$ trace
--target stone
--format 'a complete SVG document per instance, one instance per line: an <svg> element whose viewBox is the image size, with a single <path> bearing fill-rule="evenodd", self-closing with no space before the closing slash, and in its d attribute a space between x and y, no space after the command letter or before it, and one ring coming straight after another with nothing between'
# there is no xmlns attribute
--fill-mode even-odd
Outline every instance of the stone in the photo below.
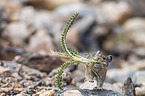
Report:
<svg viewBox="0 0 145 96"><path fill-rule="evenodd" d="M111 83L115 83L119 82L124 83L124 82L128 77L132 77L134 73L135 72L130 72L130 70L118 69L110 69L112 70L108 70L106 77L106 78L110 80L107 82Z"/></svg>
<svg viewBox="0 0 145 96"><path fill-rule="evenodd" d="M36 95L43 96L54 96L52 95L56 92L53 90L46 90L48 91L44 90L40 90L42 91L36 93Z"/></svg>
<svg viewBox="0 0 145 96"><path fill-rule="evenodd" d="M53 10L54 9L58 7L58 6L70 4L75 3L81 3L82 0L68 0L70 1L66 0L62 0L64 1L58 0L53 1L55 0L34 0L36 1L31 0L27 0L27 3L32 5L36 7L36 8L49 9ZM40 3L41 3L41 4L40 5Z"/></svg>
<svg viewBox="0 0 145 96"><path fill-rule="evenodd" d="M28 55L28 53L22 49L13 47L7 47L0 45L0 51L1 55L0 53L0 59L3 60L12 60L16 57L15 56L19 55L24 56Z"/></svg>
<svg viewBox="0 0 145 96"><path fill-rule="evenodd" d="M125 0L129 5L131 9L132 13L132 16L137 17L144 17L145 15L145 10L143 10L145 7L145 1L143 0L135 1L137 0Z"/></svg>
<svg viewBox="0 0 145 96"><path fill-rule="evenodd" d="M28 29L27 28L26 24L21 22L12 22L14 23L10 23L7 28L7 31L5 33L11 40L14 45L20 45L18 46L22 45L21 46L23 45L24 47L23 43L24 45L24 40L29 34L30 33Z"/></svg>
<svg viewBox="0 0 145 96"><path fill-rule="evenodd" d="M29 29L33 31L38 30L45 30L49 33L53 31L52 30L54 26L53 27L53 22L52 18L53 20L51 12L42 10L40 11L35 10L32 6L27 6L29 7L25 7L21 10L20 14L20 18L19 16L21 22L23 22L27 25Z"/></svg>
<svg viewBox="0 0 145 96"><path fill-rule="evenodd" d="M109 51L107 52L111 52L111 54L117 54L123 56L124 56L130 53L131 50L129 49L132 49L132 44L129 39L130 38L127 38L126 34L121 33L117 35L111 35L108 37L109 38L105 40L102 45L104 50Z"/></svg>
<svg viewBox="0 0 145 96"><path fill-rule="evenodd" d="M20 68L21 64L15 63L17 62L9 61L3 61L4 66L10 69L12 74L14 73L18 73L18 72Z"/></svg>
<svg viewBox="0 0 145 96"><path fill-rule="evenodd" d="M92 82L87 81L83 83L80 87L80 89L87 89L92 90L97 88L97 81L93 80ZM108 90L112 90L117 92L122 93L122 92L121 88L118 87L110 84L108 83L104 83L102 89Z"/></svg>
<svg viewBox="0 0 145 96"><path fill-rule="evenodd" d="M84 80L85 76L84 72L79 70L76 70L72 72L72 76L76 83L77 82L82 82L80 81Z"/></svg>
<svg viewBox="0 0 145 96"><path fill-rule="evenodd" d="M141 84L145 83L145 70L141 71L138 71L134 73L133 77L132 77L135 84Z"/></svg>
<svg viewBox="0 0 145 96"><path fill-rule="evenodd" d="M4 77L11 76L11 70L9 68L5 68L1 66L0 67L0 77L6 76Z"/></svg>
<svg viewBox="0 0 145 96"><path fill-rule="evenodd" d="M125 68L125 66L121 69L114 69L108 70L107 77L108 81L111 83L115 83L119 82L123 83L128 77L130 77L134 83L135 84L142 84L145 80L144 76L145 70L144 72L145 68L141 65L144 65L143 63L145 62L143 61L141 62L137 62L136 64L132 65L127 65Z"/></svg>
<svg viewBox="0 0 145 96"><path fill-rule="evenodd" d="M145 94L145 86L141 86L143 87L137 87L135 88L136 92L136 95L139 96L144 96Z"/></svg>
<svg viewBox="0 0 145 96"><path fill-rule="evenodd" d="M130 96L136 96L135 92L135 88L131 78L129 76L126 81L124 83L124 89L125 95Z"/></svg>
<svg viewBox="0 0 145 96"><path fill-rule="evenodd" d="M48 75L44 73L32 68L30 68L24 65L23 64L22 69L21 68L21 64L17 63L13 61L3 61L4 65L11 70L12 74L12 75L16 76L17 74L17 72L18 74L21 69L22 71L23 70L28 73L30 74L28 75L33 74L37 74L38 76L45 77Z"/></svg>
<svg viewBox="0 0 145 96"><path fill-rule="evenodd" d="M144 70L145 68L145 60L139 60L137 61L136 61L132 63L133 62L129 63L129 62L122 63L122 67L121 65L122 69L123 69L131 71Z"/></svg>
<svg viewBox="0 0 145 96"><path fill-rule="evenodd" d="M105 90L105 89L100 90L100 89L89 90L89 89L67 89L62 91L59 91L55 93L55 96L60 95L60 96L63 96L65 92L70 91L73 92L73 91L70 90L73 90L78 93L78 95L74 95L75 93L74 92L72 96L127 96L118 92L120 92L112 91L112 90ZM69 96L71 96L70 94ZM80 94L80 95L79 94ZM68 95L67 95L68 96Z"/></svg>
<svg viewBox="0 0 145 96"><path fill-rule="evenodd" d="M143 47L137 47L139 48L134 48L133 51L136 55L143 57L145 57L145 48Z"/></svg>
<svg viewBox="0 0 145 96"><path fill-rule="evenodd" d="M117 2L110 1L106 2L103 2L101 6L101 8L104 13L108 18L111 22L118 23L122 23L127 19L129 18L131 14L131 10L129 5L128 4L128 3L121 1Z"/></svg>
<svg viewBox="0 0 145 96"><path fill-rule="evenodd" d="M23 7L19 14L19 18L21 22L23 22L28 26L29 26L33 27L34 21L36 20L34 20L36 12L35 11L33 7L31 6L27 6L29 7Z"/></svg>
<svg viewBox="0 0 145 96"><path fill-rule="evenodd" d="M91 82L87 81L83 83L80 87L80 89L86 89L93 90L96 86L97 88L97 80L96 82L95 80Z"/></svg>
<svg viewBox="0 0 145 96"><path fill-rule="evenodd" d="M77 90L70 90L65 92L64 91L63 96L84 96Z"/></svg>
<svg viewBox="0 0 145 96"><path fill-rule="evenodd" d="M16 95L17 96L27 96L28 94L23 93L22 91L21 93Z"/></svg>
<svg viewBox="0 0 145 96"><path fill-rule="evenodd" d="M54 16L56 19L56 20L60 19L59 20L63 18L64 19L65 18L66 19L67 18L76 12L79 12L79 17L83 17L88 16L89 13L89 15L92 14L91 9L90 10L89 6L86 5L82 3L80 4L70 4L57 7L54 11Z"/></svg>
<svg viewBox="0 0 145 96"><path fill-rule="evenodd" d="M54 50L54 46L52 42L52 40L50 36L50 34L49 36L47 32L42 30L43 31L38 31L36 34L31 37L29 43L27 47L27 51L28 49L29 51L37 53L42 52L45 54L49 53L51 50Z"/></svg>
<svg viewBox="0 0 145 96"><path fill-rule="evenodd" d="M31 19L34 19L34 24L33 24L36 30L45 30L49 33L51 33L53 29L54 25L52 19L53 19L52 16L51 12L47 11L36 11L34 15L34 18Z"/></svg>
<svg viewBox="0 0 145 96"><path fill-rule="evenodd" d="M25 65L38 70L41 71L48 73L55 68L59 67L64 61L59 57L54 56L49 54L47 55L37 55L39 54L35 55L37 54L30 56L26 57L22 57L22 62L21 59L19 63L21 63Z"/></svg>
<svg viewBox="0 0 145 96"><path fill-rule="evenodd" d="M127 20L123 25L124 30L127 37L128 38L133 42L134 42L136 46L143 46L145 43L145 37L144 39L145 35L145 26L144 28L145 24L145 19L143 18L139 18L135 17L137 18L132 18Z"/></svg>

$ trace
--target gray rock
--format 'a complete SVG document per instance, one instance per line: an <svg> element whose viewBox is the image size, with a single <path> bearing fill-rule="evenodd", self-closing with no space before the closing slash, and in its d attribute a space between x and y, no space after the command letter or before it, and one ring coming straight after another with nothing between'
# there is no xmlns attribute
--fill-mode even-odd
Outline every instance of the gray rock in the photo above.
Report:
<svg viewBox="0 0 145 96"><path fill-rule="evenodd" d="M83 83L80 87L80 89L87 89L92 90L97 88L97 81L93 80L95 81L91 82L87 81ZM102 89L111 90L118 92L122 94L122 89L116 86L112 85L108 83L104 83Z"/></svg>
<svg viewBox="0 0 145 96"><path fill-rule="evenodd" d="M9 68L5 68L1 66L0 67L0 77L3 76L7 76L5 77L10 76L11 76L11 70Z"/></svg>
<svg viewBox="0 0 145 96"><path fill-rule="evenodd" d="M21 68L21 64L15 63L17 62L9 61L3 61L4 65L5 66L10 69L12 73L19 73L20 70L24 70L24 71L29 73L30 74L37 74L38 76L42 76L43 77L48 76L46 74L39 71L35 69L31 68L28 67L23 65L22 68L23 69L19 69Z"/></svg>
<svg viewBox="0 0 145 96"><path fill-rule="evenodd" d="M119 82L123 83L129 76L131 78L134 84L143 84L141 83L145 82L145 74L144 76L145 72L144 70L140 71L136 70L122 69L110 69L112 70L108 70L107 79L109 79L108 82L113 83Z"/></svg>
<svg viewBox="0 0 145 96"><path fill-rule="evenodd" d="M36 34L31 37L29 43L27 47L27 50L32 51L30 52L40 53L44 55L45 54L49 53L51 51L49 50L54 50L54 46L51 39L50 35L45 31L41 30L43 31L39 30Z"/></svg>
<svg viewBox="0 0 145 96"><path fill-rule="evenodd" d="M112 83L114 83L119 82L124 83L124 82L128 77L132 77L135 72L130 72L129 70L119 69L110 69L112 70L108 70L107 75L107 77L106 78L110 80L107 82Z"/></svg>
<svg viewBox="0 0 145 96"><path fill-rule="evenodd" d="M34 23L35 11L33 7L31 6L27 6L29 7L23 7L20 13L20 17L19 17L21 22L23 22L28 26L34 27L32 26Z"/></svg>
<svg viewBox="0 0 145 96"><path fill-rule="evenodd" d="M72 76L75 81L78 82L82 82L80 81L84 80L85 76L84 72L79 70L76 70L72 72Z"/></svg>
<svg viewBox="0 0 145 96"><path fill-rule="evenodd" d="M131 10L129 5L127 5L129 4L123 1L116 2L112 1L108 1L110 2L104 2L101 4L101 8L104 13L108 18L111 22L117 23L121 23L124 22L128 17L129 19L129 17L131 14ZM117 10L114 10L115 9Z"/></svg>
<svg viewBox="0 0 145 96"><path fill-rule="evenodd" d="M79 12L80 13L79 17L86 16L89 14L92 14L92 12L91 12L89 7L87 5L83 4L67 4L69 5L64 5L56 8L54 11L54 16L59 19L64 18L68 18L68 16L69 16L75 13L75 12Z"/></svg>
<svg viewBox="0 0 145 96"><path fill-rule="evenodd" d="M126 96L126 95L121 94L115 91L111 91L111 90L105 90L106 89L98 90L97 88L96 90L88 90L88 89L66 89L67 90L59 91L54 94L56 96L60 95L60 96L64 96L64 93L71 90L75 90L75 91L71 91L71 92L74 92L73 94L77 93L76 94L79 94L79 96L82 96L83 95L83 96ZM74 96L74 95L71 95ZM79 93L79 92L81 92ZM80 94L81 93L81 94Z"/></svg>
<svg viewBox="0 0 145 96"><path fill-rule="evenodd" d="M21 10L20 15L20 21L25 23L29 29L33 30L31 31L36 30L45 30L49 32L52 32L53 24L51 13L48 11L38 11L34 10L34 8L29 6L27 7L25 7Z"/></svg>
<svg viewBox="0 0 145 96"><path fill-rule="evenodd" d="M141 71L138 71L134 73L133 77L132 77L135 84L141 84L145 83L145 70Z"/></svg>
<svg viewBox="0 0 145 96"><path fill-rule="evenodd" d="M7 28L7 32L4 33L11 39L12 43L18 45L22 45L24 43L24 39L30 34L29 30L27 28L26 24L21 22L12 22L14 23L10 23Z"/></svg>
<svg viewBox="0 0 145 96"><path fill-rule="evenodd" d="M53 24L52 18L50 12L44 11L40 11L39 13L39 11L35 13L34 20L34 25L37 30L47 30L48 32L52 32L52 28L54 27Z"/></svg>
<svg viewBox="0 0 145 96"><path fill-rule="evenodd" d="M145 19L143 18L132 18L128 20L124 23L123 27L125 31L125 33L127 37L128 38L136 44L134 45L141 46L142 46L142 48L145 43L145 26L144 28L145 24Z"/></svg>
<svg viewBox="0 0 145 96"><path fill-rule="evenodd" d="M69 90L65 92L64 91L63 96L84 96L81 94L82 93L77 90Z"/></svg>
<svg viewBox="0 0 145 96"><path fill-rule="evenodd" d="M139 1L135 0L124 0L127 1L130 7L131 7L132 15L136 17L140 16L141 17L145 16L145 9L144 11L145 5L145 1L143 0L137 0Z"/></svg>

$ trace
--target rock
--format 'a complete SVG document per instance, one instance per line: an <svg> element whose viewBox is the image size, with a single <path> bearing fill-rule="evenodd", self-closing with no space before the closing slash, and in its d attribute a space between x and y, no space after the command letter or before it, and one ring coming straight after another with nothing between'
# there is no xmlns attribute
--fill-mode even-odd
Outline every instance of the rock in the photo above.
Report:
<svg viewBox="0 0 145 96"><path fill-rule="evenodd" d="M131 78L130 77L128 78L127 79L124 83L124 89L125 95L130 96L136 96L135 92L135 88Z"/></svg>
<svg viewBox="0 0 145 96"><path fill-rule="evenodd" d="M144 70L145 68L145 60L139 60L134 62L128 63L130 62L122 63L121 68L122 66L122 70L123 69L131 71Z"/></svg>
<svg viewBox="0 0 145 96"><path fill-rule="evenodd" d="M145 94L145 86L141 86L143 87L137 87L135 88L136 92L136 95L139 96L144 96Z"/></svg>
<svg viewBox="0 0 145 96"><path fill-rule="evenodd" d="M92 90L96 88L97 88L97 81L93 80L92 82L87 81L83 83L80 87L80 89L87 89ZM122 93L122 92L121 88L120 88L116 86L114 86L108 83L104 83L102 89L111 90L121 93Z"/></svg>
<svg viewBox="0 0 145 96"><path fill-rule="evenodd" d="M145 15L145 10L143 10L145 7L145 1L143 0L135 1L137 0L124 0L127 1L131 9L132 13L133 16L138 17L144 17Z"/></svg>
<svg viewBox="0 0 145 96"><path fill-rule="evenodd" d="M63 96L65 92L70 91L71 91L71 92L73 95L71 96L75 96L77 95L74 95L75 93L76 91L76 94L79 94L77 96L122 96L126 96L126 95L118 93L119 92L109 90L101 89L103 90L93 89L95 90L83 89L67 89L65 90L56 92L55 95L56 96L58 95ZM72 93L73 91L74 93Z"/></svg>
<svg viewBox="0 0 145 96"><path fill-rule="evenodd" d="M41 91L36 93L36 95L43 96L54 96L52 95L56 92L54 90L50 90L46 91L47 90L41 90Z"/></svg>
<svg viewBox="0 0 145 96"><path fill-rule="evenodd" d="M47 11L36 11L34 15L34 18L31 19L34 19L34 25L35 29L40 30L45 30L49 33L53 32L52 31L52 29L54 26L52 19L53 19L51 15L51 12Z"/></svg>
<svg viewBox="0 0 145 96"><path fill-rule="evenodd" d="M108 70L106 77L106 78L110 80L107 82L111 83L115 83L119 82L124 83L124 82L128 77L132 77L135 72L130 72L130 70L118 69L110 69L112 70Z"/></svg>
<svg viewBox="0 0 145 96"><path fill-rule="evenodd" d="M25 46L23 45L24 43L24 39L28 36L30 32L29 31L27 28L26 24L21 22L16 22L9 24L7 28L7 32L5 33L11 40L14 45L18 45L21 46L19 45L23 46L21 45Z"/></svg>
<svg viewBox="0 0 145 96"><path fill-rule="evenodd" d="M120 33L122 34L116 35L112 35L108 37L109 38L105 40L102 45L104 50L108 52L112 52L110 53L116 55L124 56L130 53L131 50L129 49L132 49L132 44L128 38L127 38L126 34Z"/></svg>
<svg viewBox="0 0 145 96"><path fill-rule="evenodd" d="M145 57L145 48L143 47L137 47L139 48L134 48L133 51L137 56Z"/></svg>
<svg viewBox="0 0 145 96"><path fill-rule="evenodd" d="M6 76L5 77L11 76L11 70L9 68L5 68L1 66L0 67L0 77Z"/></svg>
<svg viewBox="0 0 145 96"><path fill-rule="evenodd" d="M34 8L31 6L27 6L29 7L23 7L20 13L19 14L19 18L21 22L23 22L28 26L29 26L33 27L35 20L36 19L34 19L36 14Z"/></svg>
<svg viewBox="0 0 145 96"><path fill-rule="evenodd" d="M77 82L82 82L80 81L84 80L85 76L84 72L79 70L76 70L72 72L72 76L76 83Z"/></svg>
<svg viewBox="0 0 145 96"><path fill-rule="evenodd" d="M3 61L4 65L5 66L10 69L12 73L19 73L20 69L21 71L23 70L28 73L30 74L28 75L32 74L36 74L42 77L48 76L46 74L39 71L35 69L31 68L28 67L23 65L22 68L21 70L21 65L22 64L15 63L17 62L9 61ZM16 75L18 74L14 74L12 75Z"/></svg>
<svg viewBox="0 0 145 96"><path fill-rule="evenodd" d="M18 73L18 72L20 68L21 64L15 63L17 62L9 61L3 61L4 66L10 69L13 75L13 73Z"/></svg>
<svg viewBox="0 0 145 96"><path fill-rule="evenodd" d="M8 0L12 2L17 2L22 4L28 0Z"/></svg>
<svg viewBox="0 0 145 96"><path fill-rule="evenodd" d="M55 0L37 0L33 1L31 0L27 0L27 3L32 5L36 7L37 8L50 9L54 9L58 7L58 6L70 4L75 3L81 3L82 0L68 0L70 1L66 0L62 0L64 1L58 0L53 1ZM40 3L41 3L41 4L40 5Z"/></svg>
<svg viewBox="0 0 145 96"><path fill-rule="evenodd" d="M83 83L80 87L80 89L88 89L93 90L97 85L97 81L93 81L91 82L87 81Z"/></svg>
<svg viewBox="0 0 145 96"><path fill-rule="evenodd" d="M77 12L79 12L79 17L83 17L88 15L89 13L89 15L93 13L91 11L89 7L90 6L88 6L84 4L69 4L67 5L61 6L56 8L54 11L54 17L57 19L61 20L62 18L66 18L65 19L72 15L73 14Z"/></svg>
<svg viewBox="0 0 145 96"><path fill-rule="evenodd" d="M77 90L69 90L65 92L64 91L63 96L84 96L81 94L82 93Z"/></svg>
<svg viewBox="0 0 145 96"><path fill-rule="evenodd" d="M53 27L53 23L52 19L53 19L50 12L48 11L36 11L31 5L31 7L29 6L27 7L25 7L21 10L20 15L20 21L25 23L28 27L30 29L33 31L36 30L45 30L49 32L50 34L52 31Z"/></svg>
<svg viewBox="0 0 145 96"><path fill-rule="evenodd" d="M102 10L104 13L108 18L111 22L118 23L123 23L127 18L128 20L128 18L131 14L131 10L129 5L128 4L128 3L122 1L118 2L109 1L107 2L103 2L101 6Z"/></svg>
<svg viewBox="0 0 145 96"><path fill-rule="evenodd" d="M28 53L22 49L18 48L10 47L1 46L0 44L0 59L3 60L11 60L15 58L15 56L20 55L21 56L25 56L29 54L30 53Z"/></svg>
<svg viewBox="0 0 145 96"><path fill-rule="evenodd" d="M49 53L51 51L49 50L54 50L54 46L52 42L51 38L48 34L47 32L42 30L43 31L39 31L34 35L30 38L29 44L27 48L28 51L29 49L29 51L37 53L42 52L45 54Z"/></svg>
<svg viewBox="0 0 145 96"><path fill-rule="evenodd" d="M142 84L145 80L144 76L145 70L144 72L145 68L141 65L143 65L144 61L140 62L137 62L137 63L133 65L129 65L121 69L114 69L108 70L107 77L110 81L107 82L114 83L119 82L123 83L128 77L130 77L134 83L135 84Z"/></svg>
<svg viewBox="0 0 145 96"><path fill-rule="evenodd" d="M22 91L21 93L16 95L17 96L27 96L28 94L23 93Z"/></svg>
<svg viewBox="0 0 145 96"><path fill-rule="evenodd" d="M139 46L143 46L141 45L145 44L145 37L144 39L145 35L145 31L143 30L145 30L144 25L145 27L145 19L141 18L132 18L128 20L124 23L123 27L125 31L125 33L129 39L135 43L135 45Z"/></svg>
<svg viewBox="0 0 145 96"><path fill-rule="evenodd" d="M64 61L59 57L53 56L49 54L50 55L40 55L36 54L38 55L34 55L27 57L22 57L22 61L19 62L21 63L32 68L34 68L43 72L49 73L50 72L55 68L59 67Z"/></svg>
<svg viewBox="0 0 145 96"><path fill-rule="evenodd" d="M3 15L7 16L8 16L8 17L7 21L11 22L12 21L18 21L19 19L17 17L22 7L21 3L19 2L17 2L9 0L1 0L0 9L4 10L5 12L5 14ZM19 0L17 1L21 1L23 0Z"/></svg>
<svg viewBox="0 0 145 96"><path fill-rule="evenodd" d="M132 77L135 84L141 84L145 83L145 70L141 71L138 71L134 73L133 77Z"/></svg>

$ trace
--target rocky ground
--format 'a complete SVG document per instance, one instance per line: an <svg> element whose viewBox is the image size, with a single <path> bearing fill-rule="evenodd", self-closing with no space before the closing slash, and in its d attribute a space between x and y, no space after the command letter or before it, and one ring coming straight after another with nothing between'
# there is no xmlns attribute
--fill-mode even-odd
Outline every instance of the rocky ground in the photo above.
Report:
<svg viewBox="0 0 145 96"><path fill-rule="evenodd" d="M55 95L72 96L118 96L135 96L135 94L138 96L145 96L145 9L145 0L62 0L0 0L0 95L3 96L36 96L51 96ZM95 82L92 83L88 82L84 82L84 72L81 67L76 65L66 68L63 77L63 83L65 88L62 92L56 87L55 80L59 66L69 60L62 58L58 57L52 54L50 50L57 50L62 51L60 43L61 34L66 22L75 11L80 13L75 23L69 31L67 37L67 45L70 49L79 51L83 57L89 52L93 53L99 50L105 55L109 55L109 54L113 56L113 60L108 70L105 83L102 90L94 89Z"/></svg>

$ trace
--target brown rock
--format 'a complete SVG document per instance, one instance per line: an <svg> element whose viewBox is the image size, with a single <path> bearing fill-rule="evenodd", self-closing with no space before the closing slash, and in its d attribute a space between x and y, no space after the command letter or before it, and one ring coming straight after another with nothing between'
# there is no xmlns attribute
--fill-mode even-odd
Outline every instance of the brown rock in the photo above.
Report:
<svg viewBox="0 0 145 96"><path fill-rule="evenodd" d="M38 8L50 9L54 9L59 6L67 4L78 3L79 3L83 0L62 0L64 1L60 0L28 0L28 3Z"/></svg>
<svg viewBox="0 0 145 96"><path fill-rule="evenodd" d="M32 68L38 69L39 70L43 72L47 72L48 73L55 68L59 67L63 62L61 58L49 55L45 55L47 56L32 56L25 58L25 59L22 63Z"/></svg>

